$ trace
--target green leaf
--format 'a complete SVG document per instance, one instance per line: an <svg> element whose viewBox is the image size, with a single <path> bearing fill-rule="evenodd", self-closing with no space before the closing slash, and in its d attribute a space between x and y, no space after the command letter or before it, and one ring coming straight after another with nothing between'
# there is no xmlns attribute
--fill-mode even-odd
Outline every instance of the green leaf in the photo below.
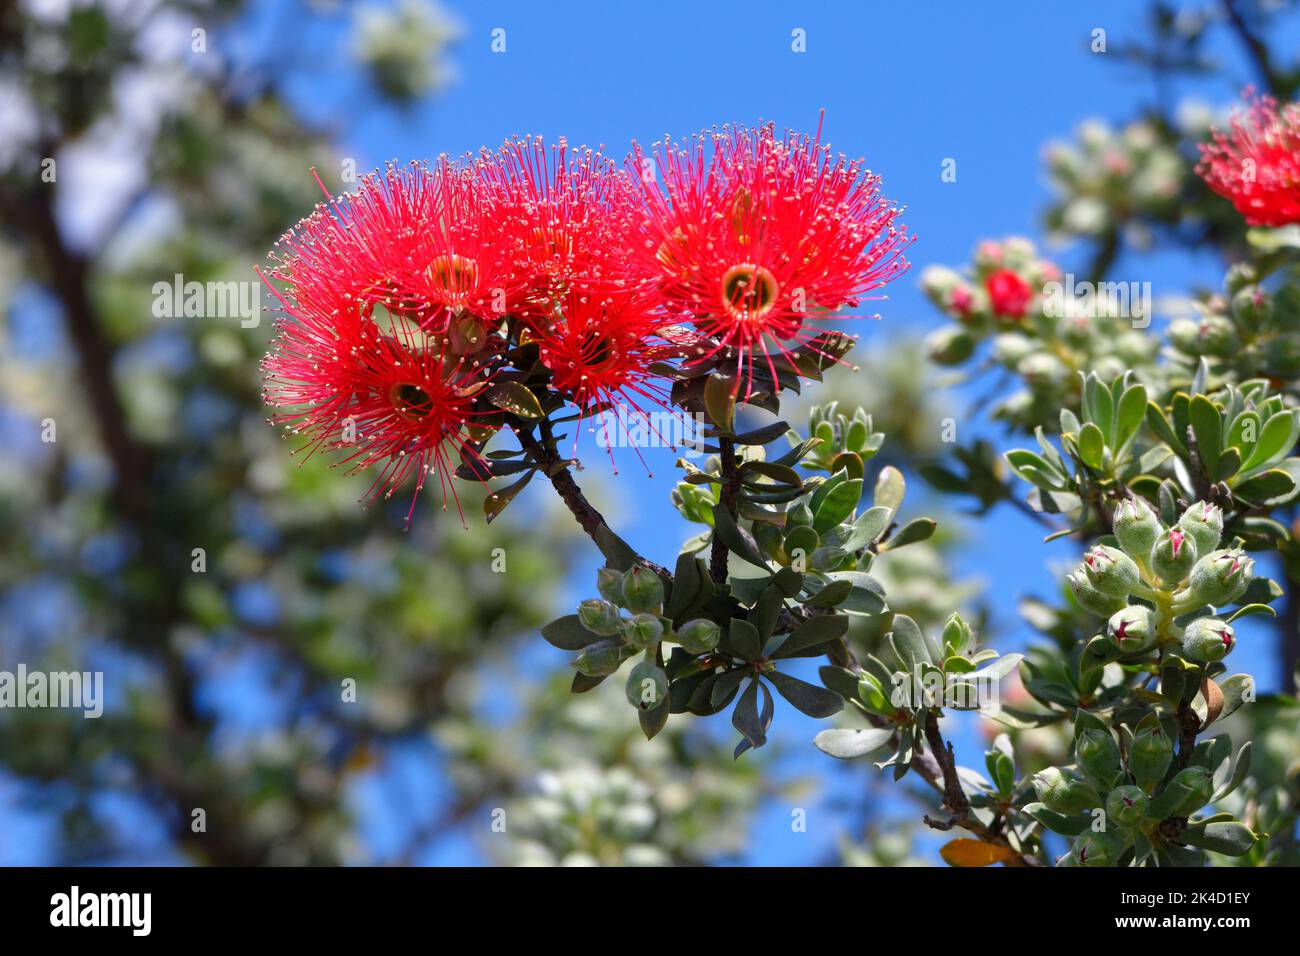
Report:
<svg viewBox="0 0 1300 956"><path fill-rule="evenodd" d="M639 723L647 740L651 739L659 733L666 724L670 713L670 701L666 698L656 707L643 711L639 711Z"/></svg>
<svg viewBox="0 0 1300 956"><path fill-rule="evenodd" d="M1112 447L1117 451L1126 448L1137 432L1143 420L1147 406L1146 390L1141 384L1130 385L1122 394L1117 407L1115 427L1115 440Z"/></svg>
<svg viewBox="0 0 1300 956"><path fill-rule="evenodd" d="M1222 445L1222 421L1220 411L1212 401L1203 395L1196 395L1191 400L1188 410L1190 424L1195 436L1201 461L1210 477L1217 476Z"/></svg>
<svg viewBox="0 0 1300 956"><path fill-rule="evenodd" d="M491 404L515 416L526 419L541 419L544 413L538 398L530 389L521 383L512 381L504 381L491 386L485 396Z"/></svg>
<svg viewBox="0 0 1300 956"><path fill-rule="evenodd" d="M562 650L571 651L580 651L600 638L584 627L577 614L570 614L557 619L544 626L541 630L542 637L550 644Z"/></svg>
<svg viewBox="0 0 1300 956"><path fill-rule="evenodd" d="M1236 495L1249 501L1269 504L1287 499L1297 488L1295 477L1281 469L1270 469L1257 473L1246 480L1234 485L1234 491Z"/></svg>
<svg viewBox="0 0 1300 956"><path fill-rule="evenodd" d="M905 546L909 544L927 540L933 535L937 527L937 522L930 518L923 517L912 520L886 542L886 547L891 551Z"/></svg>
<svg viewBox="0 0 1300 956"><path fill-rule="evenodd" d="M1279 459L1291 451L1300 435L1300 414L1295 410L1288 410L1271 416L1263 425L1259 432L1259 439L1250 455L1246 459L1240 472L1246 477Z"/></svg>
<svg viewBox="0 0 1300 956"><path fill-rule="evenodd" d="M729 629L729 647L737 656L746 661L753 661L759 659L762 655L762 641L758 631L753 624L734 617L730 622Z"/></svg>
<svg viewBox="0 0 1300 956"><path fill-rule="evenodd" d="M861 479L847 479L837 484L824 498L815 510L813 528L822 534L837 526L851 516L861 498L863 483Z"/></svg>
<svg viewBox="0 0 1300 956"><path fill-rule="evenodd" d="M1147 424L1158 438L1172 449L1175 454L1185 459L1188 457L1188 451L1183 440L1175 434L1173 427L1161 408L1156 403L1148 401L1146 416Z"/></svg>
<svg viewBox="0 0 1300 956"><path fill-rule="evenodd" d="M705 381L703 398L706 410L712 423L725 433L729 433L733 430L737 389L735 381L731 378L712 373Z"/></svg>
<svg viewBox="0 0 1300 956"><path fill-rule="evenodd" d="M1074 816L1067 816L1048 809L1045 805L1039 802L1034 802L1023 807L1023 812L1053 832L1067 836L1076 836L1088 828L1091 819L1089 815L1081 814Z"/></svg>
<svg viewBox="0 0 1300 956"><path fill-rule="evenodd" d="M846 551L855 552L869 545L876 540L888 525L893 516L893 511L887 507L874 506L861 514L854 523L848 535L841 545Z"/></svg>
<svg viewBox="0 0 1300 956"><path fill-rule="evenodd" d="M724 505L720 503L713 506L714 532L728 549L749 563L768 571L768 565L752 536L738 526Z"/></svg>
<svg viewBox="0 0 1300 956"><path fill-rule="evenodd" d="M880 614L885 610L886 605L884 588L878 581L865 572L853 571L841 571L826 575L829 581L847 580L853 585L848 597L836 603L837 609L868 615Z"/></svg>
<svg viewBox="0 0 1300 956"><path fill-rule="evenodd" d="M784 596L780 588L774 584L766 588L748 615L748 620L756 629L762 641L766 641L771 635L781 611L784 607Z"/></svg>
<svg viewBox="0 0 1300 956"><path fill-rule="evenodd" d="M847 632L849 619L841 615L817 615L801 623L771 655L772 659L781 659L793 656L800 650L842 638Z"/></svg>
<svg viewBox="0 0 1300 956"><path fill-rule="evenodd" d="M1245 824L1235 821L1210 823L1202 827L1191 826L1184 830L1180 837L1183 843L1196 847L1232 856L1242 856L1250 851L1258 838Z"/></svg>
<svg viewBox="0 0 1300 956"><path fill-rule="evenodd" d="M766 741L766 730L758 712L758 693L759 681L751 680L732 713L732 723L736 730L740 732L750 746L757 748L762 746ZM738 749L736 756L743 752Z"/></svg>
<svg viewBox="0 0 1300 956"><path fill-rule="evenodd" d="M828 729L817 734L813 742L818 749L830 756L841 759L850 759L865 755L887 744L893 738L894 730L885 728L872 728L870 729Z"/></svg>
<svg viewBox="0 0 1300 956"><path fill-rule="evenodd" d="M764 675L773 684L782 697L806 715L816 718L827 718L843 709L844 701L839 695L827 689L777 671L771 671Z"/></svg>
<svg viewBox="0 0 1300 956"><path fill-rule="evenodd" d="M765 445L779 438L790 431L790 426L785 421L778 421L762 427L736 435L733 440L736 444L756 446Z"/></svg>
<svg viewBox="0 0 1300 956"><path fill-rule="evenodd" d="M1276 610L1267 604L1248 604L1239 608L1230 616L1225 620L1229 623L1243 617L1262 614L1276 618L1277 614Z"/></svg>
<svg viewBox="0 0 1300 956"><path fill-rule="evenodd" d="M505 488L494 491L485 497L483 503L483 509L486 521L489 524L499 516L514 499L528 484L536 471L529 470L526 474Z"/></svg>
<svg viewBox="0 0 1300 956"><path fill-rule="evenodd" d="M910 670L914 670L919 663L932 663L927 644L918 625L911 617L896 613L893 622L893 630L891 636L891 643L901 664Z"/></svg>
<svg viewBox="0 0 1300 956"><path fill-rule="evenodd" d="M1083 425L1076 440L1080 458L1084 464L1095 471L1101 471L1105 449L1105 439L1100 428L1095 424L1090 422Z"/></svg>
<svg viewBox="0 0 1300 956"><path fill-rule="evenodd" d="M885 507L897 514L905 495L906 483L902 473L896 468L892 466L887 466L881 470L875 486L873 500L875 505Z"/></svg>

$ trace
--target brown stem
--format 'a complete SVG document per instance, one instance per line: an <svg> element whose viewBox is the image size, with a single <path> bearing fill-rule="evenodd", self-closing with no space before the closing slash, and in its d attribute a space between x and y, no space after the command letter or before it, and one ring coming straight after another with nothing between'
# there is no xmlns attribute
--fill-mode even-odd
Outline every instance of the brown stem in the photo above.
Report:
<svg viewBox="0 0 1300 956"><path fill-rule="evenodd" d="M554 447L552 423L544 419L538 426L541 437L540 441L524 424L511 424L520 444L541 468L582 529L603 552L616 536L604 517L587 498L573 477L569 466ZM672 576L668 570L634 552L637 561L656 573L667 584L671 584Z"/></svg>
<svg viewBox="0 0 1300 956"><path fill-rule="evenodd" d="M720 502L724 508L733 518L737 517L738 501L739 472L734 443L730 437L721 436L719 442L722 476ZM726 582L729 551L716 532L712 539L710 566L711 575L714 581L720 584Z"/></svg>

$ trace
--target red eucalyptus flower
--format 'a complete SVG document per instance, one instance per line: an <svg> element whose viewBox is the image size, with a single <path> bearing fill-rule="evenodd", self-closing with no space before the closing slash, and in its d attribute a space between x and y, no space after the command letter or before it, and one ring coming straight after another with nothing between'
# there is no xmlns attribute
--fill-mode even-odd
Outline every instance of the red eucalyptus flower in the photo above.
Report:
<svg viewBox="0 0 1300 956"><path fill-rule="evenodd" d="M541 137L513 140L494 153L483 151L473 164L481 189L491 197L498 216L495 225L513 252L516 270L527 287L526 302L520 307L527 317L545 319L554 314L556 302L576 283L614 283L628 281L634 196L628 176L600 153L587 148L571 149L564 138L548 150Z"/></svg>
<svg viewBox="0 0 1300 956"><path fill-rule="evenodd" d="M664 192L653 180L649 158L636 146L633 159L641 178L650 218L637 252L657 281L668 308L686 316L722 347L734 347L752 362L759 352L775 376L772 354L788 355L787 342L805 342L816 333L804 327L808 318L846 306L856 307L866 294L901 274L908 267L902 253L910 241L897 219L900 211L882 198L879 178L863 169L861 162L835 158L821 140L790 133L778 140L770 123L757 129L736 128L702 134L686 145L659 144L653 159L664 180Z"/></svg>
<svg viewBox="0 0 1300 956"><path fill-rule="evenodd" d="M558 303L550 321L540 326L534 337L540 349L540 361L552 372L552 385L586 416L601 413L602 445L609 448L615 443L608 431L612 417L622 421L626 412L666 445L672 444L656 431L647 407L651 405L670 412L669 390L663 377L654 370L655 363L670 359L694 342L695 336L679 326L672 326L655 301L644 294L621 288L590 289L571 289Z"/></svg>
<svg viewBox="0 0 1300 956"><path fill-rule="evenodd" d="M1214 130L1212 143L1200 145L1202 159L1196 169L1211 190L1230 200L1251 226L1277 227L1300 222L1300 104L1292 103L1280 107L1275 99L1268 96L1252 97L1248 90L1249 108L1246 114L1237 113L1231 120L1231 133Z"/></svg>
<svg viewBox="0 0 1300 956"><path fill-rule="evenodd" d="M995 315L1016 319L1024 318L1033 293L1028 283L1015 271L1003 268L990 273L985 280L985 288L989 296L991 309Z"/></svg>

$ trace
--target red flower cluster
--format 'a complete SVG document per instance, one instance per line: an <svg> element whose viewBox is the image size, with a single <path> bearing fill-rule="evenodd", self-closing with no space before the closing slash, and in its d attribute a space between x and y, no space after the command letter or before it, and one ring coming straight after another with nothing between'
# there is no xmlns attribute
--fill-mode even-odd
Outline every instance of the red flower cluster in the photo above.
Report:
<svg viewBox="0 0 1300 956"><path fill-rule="evenodd" d="M1212 143L1200 145L1202 157L1196 171L1212 190L1230 200L1249 225L1271 227L1300 223L1300 104L1292 103L1280 107L1274 98L1250 96L1248 112L1232 117L1230 134L1215 130Z"/></svg>
<svg viewBox="0 0 1300 956"><path fill-rule="evenodd" d="M446 506L451 474L459 467L487 476L478 451L506 419L493 387L507 381L573 405L583 417L623 404L645 417L644 403L666 406L674 361L726 353L740 364L787 353L790 343L807 340L806 321L849 305L907 268L901 253L909 241L880 192L878 179L806 136L776 139L771 125L712 134L687 147L662 149L667 195L642 173L646 158L636 149L628 172L595 151L522 139L462 160L388 168L365 179L356 191L323 204L282 238L271 259L284 316L265 364L267 403L279 411L271 420L308 439L305 449L339 451L352 470L379 469L370 493L388 495L413 476L418 490L436 473Z"/></svg>

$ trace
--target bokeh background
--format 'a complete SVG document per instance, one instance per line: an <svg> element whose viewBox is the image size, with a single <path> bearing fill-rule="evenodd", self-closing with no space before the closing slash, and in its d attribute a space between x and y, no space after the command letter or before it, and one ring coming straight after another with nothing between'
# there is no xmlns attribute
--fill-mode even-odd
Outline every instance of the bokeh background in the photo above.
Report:
<svg viewBox="0 0 1300 956"><path fill-rule="evenodd" d="M473 487L461 490L470 531L427 494L404 532L405 499L363 510L367 480L298 461L265 419L257 364L270 334L271 316L248 328L236 318L155 318L156 281L250 281L274 240L322 199L311 170L335 193L381 163L463 153L527 132L610 150L736 121L813 130L825 108L825 136L838 151L866 158L916 234L913 272L892 287L853 355L863 371L836 375L819 396L863 404L889 436L881 459L904 468L943 457L941 421L953 417L962 443L1019 444L986 416L989 381L956 383L927 364L918 339L943 320L916 289L920 266L965 263L978 239L1026 234L1083 274L1104 253L1112 277L1150 283L1163 301L1221 282L1220 251L1185 241L1147 251L1139 222L1081 235L1060 225L1060 193L1044 171L1044 143L1116 129L1144 115L1174 125L1219 115L1268 65L1259 52L1295 50L1300 23L1293 2L888 3L524 3L171 0L16 0L0 16L0 668L103 670L107 711L98 721L56 710L0 712L0 864L932 863L938 857L912 789L890 786L868 764L838 765L811 748L815 722L783 707L772 747L731 760L732 730L722 717L643 741L617 687L571 698L565 657L535 633L591 591L598 556L539 484L487 529ZM1077 545L1041 545L1042 528L1006 502L970 518L971 501L937 498L913 476L913 504L941 517L942 534L883 569L893 603L933 622L960 605L1000 650L1020 649L1035 633L1020 613L1025 597L1059 594L1059 571ZM667 564L692 531L670 506L673 455L650 449L648 474L629 457L616 477L600 453L588 453L582 483L632 545ZM1233 659L1269 692L1288 685L1295 656L1270 628L1255 628ZM977 763L985 729L957 719L944 732ZM356 681L357 701L342 701L343 680Z"/></svg>

